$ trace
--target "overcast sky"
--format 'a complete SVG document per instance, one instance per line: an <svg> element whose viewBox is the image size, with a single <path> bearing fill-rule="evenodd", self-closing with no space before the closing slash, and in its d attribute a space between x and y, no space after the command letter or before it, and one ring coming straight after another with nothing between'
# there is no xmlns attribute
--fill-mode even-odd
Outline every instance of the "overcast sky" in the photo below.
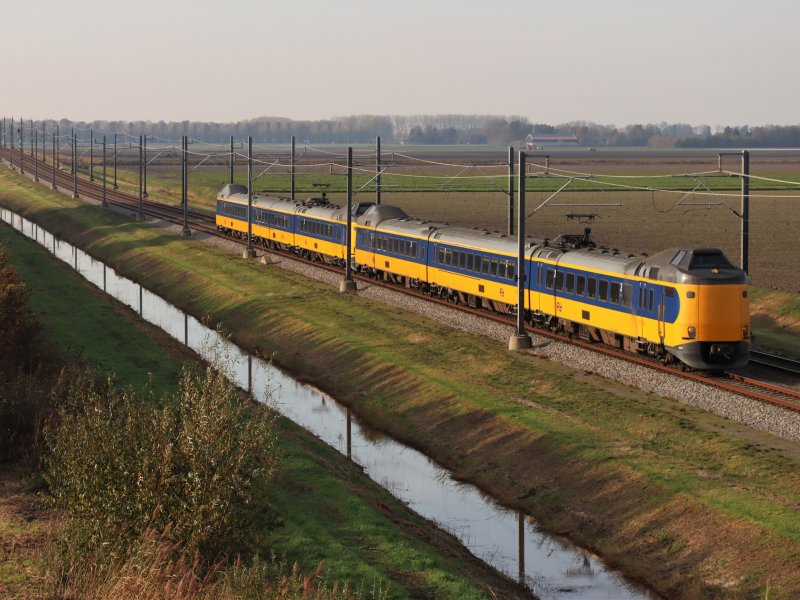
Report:
<svg viewBox="0 0 800 600"><path fill-rule="evenodd" d="M232 121L262 116L316 119L355 114L481 113L528 116L533 122L558 123L577 119L617 125L665 121L698 124L800 124L800 1L673 0L605 1L360 1L146 1L106 0L101 2L2 0L0 113L34 118L182 120Z"/></svg>

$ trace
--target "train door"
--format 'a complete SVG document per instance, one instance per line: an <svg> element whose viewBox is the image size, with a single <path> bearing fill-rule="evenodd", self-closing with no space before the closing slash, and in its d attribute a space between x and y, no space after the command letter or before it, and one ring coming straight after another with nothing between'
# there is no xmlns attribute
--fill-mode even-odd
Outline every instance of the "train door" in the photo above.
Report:
<svg viewBox="0 0 800 600"><path fill-rule="evenodd" d="M660 342L663 346L665 337L665 299L664 288L663 286L659 286L656 292L657 297L659 298L658 303L657 320L658 318L658 334Z"/></svg>

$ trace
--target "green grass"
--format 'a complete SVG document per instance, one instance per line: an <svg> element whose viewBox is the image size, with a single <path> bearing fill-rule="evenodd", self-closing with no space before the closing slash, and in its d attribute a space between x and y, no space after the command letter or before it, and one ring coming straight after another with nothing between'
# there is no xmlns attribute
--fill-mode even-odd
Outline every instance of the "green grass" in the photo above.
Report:
<svg viewBox="0 0 800 600"><path fill-rule="evenodd" d="M328 447L283 419L281 423L281 448L287 459L271 494L281 525L275 531L265 533L269 550L291 562L296 560L311 573L320 560L325 560L328 580L348 581L356 587L388 589L390 598L406 598L429 592L441 598L479 598L480 572L476 574L465 552L369 480ZM49 341L103 371L116 373L119 384L141 386L151 375L155 392L173 390L182 361L173 342L143 323L131 312L99 294L92 286L51 256L43 248L1 224L0 243L8 248L9 261L16 267L32 291L31 303L41 318ZM24 582L23 563L13 562L0 568L0 586ZM421 530L437 545L430 545L415 536ZM31 533L30 527L14 530ZM153 334L162 342L153 341Z"/></svg>
<svg viewBox="0 0 800 600"><path fill-rule="evenodd" d="M0 173L5 201L113 263L117 270L143 276L150 287L197 316L223 322L240 344L275 356L276 362L352 405L365 420L425 450L463 476L539 517L546 527L568 533L670 596L679 595L689 581L737 581L742 574L764 572L750 582L756 588L730 588L736 593L752 594L768 577L776 598L800 591L800 521L795 510L800 497L800 449L795 445L670 400L526 355L509 355L499 343L451 330L418 316L359 298L343 297L327 287L281 270L245 261L194 241L188 242L40 190ZM638 533L647 524L651 535Z"/></svg>
<svg viewBox="0 0 800 600"><path fill-rule="evenodd" d="M800 358L800 294L755 287L750 287L751 308L753 312L752 323L756 346L772 352L776 352L793 357Z"/></svg>

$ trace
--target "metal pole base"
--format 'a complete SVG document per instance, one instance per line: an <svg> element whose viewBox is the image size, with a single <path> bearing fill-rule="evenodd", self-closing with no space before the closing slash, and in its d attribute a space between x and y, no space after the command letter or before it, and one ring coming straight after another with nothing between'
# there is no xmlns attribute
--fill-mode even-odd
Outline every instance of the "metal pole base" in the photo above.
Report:
<svg viewBox="0 0 800 600"><path fill-rule="evenodd" d="M114 190L118 190L119 189L117 185L114 185L113 188Z"/></svg>
<svg viewBox="0 0 800 600"><path fill-rule="evenodd" d="M519 351L528 349L532 348L532 338L526 334L522 335L516 334L510 337L508 347L509 351Z"/></svg>
<svg viewBox="0 0 800 600"><path fill-rule="evenodd" d="M245 249L243 253L242 257L246 259L251 259L256 258L256 254L255 250L251 249Z"/></svg>
<svg viewBox="0 0 800 600"><path fill-rule="evenodd" d="M183 238L188 238L192 235L190 230L187 226L182 229L181 236Z"/></svg>
<svg viewBox="0 0 800 600"><path fill-rule="evenodd" d="M355 293L357 290L356 286L356 282L352 280L341 280L339 288L340 293Z"/></svg>
<svg viewBox="0 0 800 600"><path fill-rule="evenodd" d="M51 184L51 188L50 189L54 191L57 191L58 189L56 185L55 184Z"/></svg>
<svg viewBox="0 0 800 600"><path fill-rule="evenodd" d="M73 193L71 197L74 199L79 199L80 197L78 193Z"/></svg>
<svg viewBox="0 0 800 600"><path fill-rule="evenodd" d="M33 182L39 182L39 178L38 177L34 177L33 180Z"/></svg>

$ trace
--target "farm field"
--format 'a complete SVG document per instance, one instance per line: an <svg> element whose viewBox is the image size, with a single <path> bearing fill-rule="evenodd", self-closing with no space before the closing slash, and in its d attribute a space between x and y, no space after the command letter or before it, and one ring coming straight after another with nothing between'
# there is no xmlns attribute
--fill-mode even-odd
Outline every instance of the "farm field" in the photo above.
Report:
<svg viewBox="0 0 800 600"><path fill-rule="evenodd" d="M798 493L796 445L681 404L532 356L510 354L493 341L452 330L418 316L360 298L345 298L328 287L284 271L241 260L212 247L178 238L51 192L3 170L0 175L3 202L110 263L121 273L142 275L144 283L183 308L225 323L244 347L274 355L275 362L340 398L371 424L422 449L468 481L474 481L509 504L534 514L546 528L569 535L670 597L794 597L800 589L797 564L800 554L796 510Z"/></svg>
<svg viewBox="0 0 800 600"><path fill-rule="evenodd" d="M545 175L542 159L530 158L526 200L529 214L575 175L586 172L595 175L592 179L575 179L527 222L527 234L553 240L560 234L582 232L584 224L566 218L571 214L593 214L593 238L600 244L625 251L653 253L674 246L719 247L736 263L740 252L740 178L715 172L718 166L716 152L705 150L663 151L604 150L594 153L559 148L550 155L550 175ZM505 173L506 166L492 168L506 160L502 151L454 151L449 147L435 147L423 152L418 148L402 148L404 155L420 160L396 159L403 164L390 165L383 178L382 202L400 206L414 218L505 232L507 221L507 176L491 179L484 176ZM790 291L800 291L800 253L796 246L796 231L800 223L800 151L752 151L751 176L799 183L795 185L753 178L751 182L750 271L754 285ZM345 178L339 147L330 155L302 159L298 165L297 198L319 197L324 189L333 202L344 203ZM219 157L196 167L189 175L189 197L191 205L213 211L215 194L229 179L228 169ZM167 165L155 162L148 167L148 190L150 197L177 202L180 196L180 172L177 162ZM267 166L254 167L254 190L288 197L291 182L285 166ZM365 160L354 175L355 201L374 201L373 159ZM122 189L137 191L136 165L120 166L118 177ZM722 169L739 172L740 166L738 157L726 157ZM246 167L240 162L236 164L235 181L246 184ZM708 173L697 177L666 177L662 175ZM392 152L384 149L384 161L389 161ZM462 167L446 166L466 159ZM370 149L360 148L358 154L364 155ZM697 193L682 193L697 188Z"/></svg>

